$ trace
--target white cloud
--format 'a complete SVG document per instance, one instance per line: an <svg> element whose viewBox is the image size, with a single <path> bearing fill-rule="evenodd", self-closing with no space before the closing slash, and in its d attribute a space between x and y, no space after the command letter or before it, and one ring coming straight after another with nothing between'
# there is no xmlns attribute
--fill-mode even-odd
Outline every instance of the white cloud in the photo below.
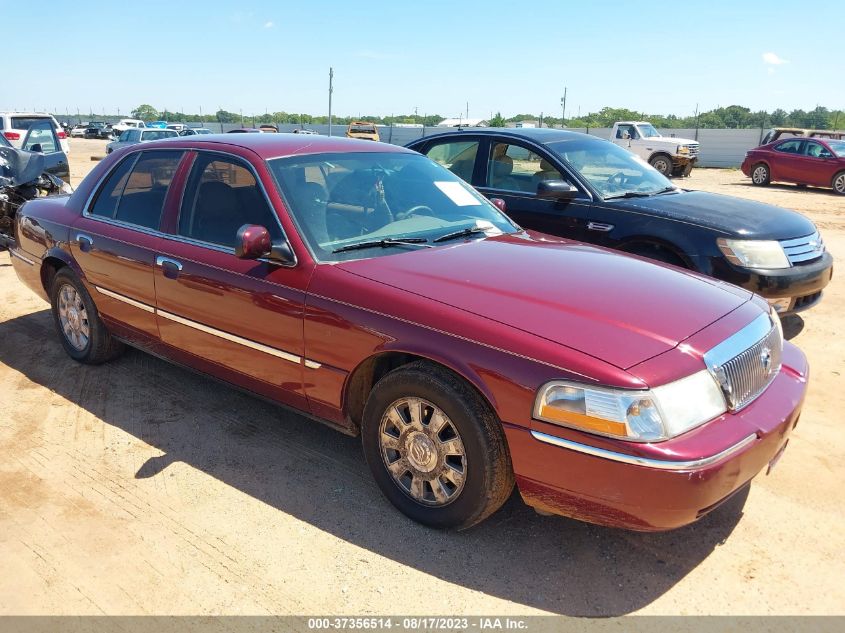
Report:
<svg viewBox="0 0 845 633"><path fill-rule="evenodd" d="M762 54L762 58L765 63L773 66L777 66L789 63L788 60L783 59L773 52L766 52Z"/></svg>
<svg viewBox="0 0 845 633"><path fill-rule="evenodd" d="M274 27L274 22L272 21L267 21L266 23L265 21L264 27L265 29L269 29Z"/></svg>

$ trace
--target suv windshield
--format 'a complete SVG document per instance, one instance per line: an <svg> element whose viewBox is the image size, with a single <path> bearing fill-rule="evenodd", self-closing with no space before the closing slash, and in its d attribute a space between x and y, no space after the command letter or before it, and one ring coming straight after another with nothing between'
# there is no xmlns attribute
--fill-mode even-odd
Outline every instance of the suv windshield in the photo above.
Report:
<svg viewBox="0 0 845 633"><path fill-rule="evenodd" d="M268 163L286 201L286 205L304 240L318 261L335 261L390 255L431 246L436 238L467 229L466 238L515 232L519 229L486 199L450 172L426 158L415 154L373 152L325 154L279 158Z"/></svg>
<svg viewBox="0 0 845 633"><path fill-rule="evenodd" d="M585 138L553 142L546 145L578 171L604 198L622 197L628 195L651 195L676 189L671 182L641 158L612 143L594 139Z"/></svg>

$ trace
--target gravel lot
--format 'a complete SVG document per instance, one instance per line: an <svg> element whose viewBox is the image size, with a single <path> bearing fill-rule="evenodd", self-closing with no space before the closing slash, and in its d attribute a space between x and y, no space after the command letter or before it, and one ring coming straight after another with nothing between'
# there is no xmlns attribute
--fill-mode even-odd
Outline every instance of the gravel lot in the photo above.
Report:
<svg viewBox="0 0 845 633"><path fill-rule="evenodd" d="M417 526L392 509L371 480L357 441L134 350L108 366L84 367L69 360L56 339L47 305L18 283L5 252L0 255L0 385L4 398L0 422L0 614L518 614L545 613L600 616L629 614L829 614L845 612L845 491L845 427L840 420L845 407L845 345L836 333L845 327L845 283L836 277L819 307L785 323L787 335L807 352L812 368L811 392L786 454L771 475L757 478L746 499L735 499L693 526L665 534L628 533L535 514L516 497L483 525L463 533L440 533ZM738 170L696 170L684 186L780 204L804 212L817 223L833 256L845 262L845 199L826 191L783 186L755 189ZM72 140L71 164L73 185L95 165L89 155L103 153L104 141Z"/></svg>

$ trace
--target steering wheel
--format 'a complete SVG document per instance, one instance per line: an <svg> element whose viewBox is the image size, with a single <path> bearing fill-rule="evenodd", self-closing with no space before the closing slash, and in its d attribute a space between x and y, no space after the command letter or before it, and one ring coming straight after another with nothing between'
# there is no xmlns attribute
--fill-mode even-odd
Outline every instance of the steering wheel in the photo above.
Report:
<svg viewBox="0 0 845 633"><path fill-rule="evenodd" d="M610 190L614 190L623 188L624 186L628 184L628 177L625 173L620 171L614 174L607 178L606 183L606 187Z"/></svg>
<svg viewBox="0 0 845 633"><path fill-rule="evenodd" d="M403 212L395 213L395 220L402 220L407 219L415 215L424 215L435 216L433 211L428 205L416 205Z"/></svg>

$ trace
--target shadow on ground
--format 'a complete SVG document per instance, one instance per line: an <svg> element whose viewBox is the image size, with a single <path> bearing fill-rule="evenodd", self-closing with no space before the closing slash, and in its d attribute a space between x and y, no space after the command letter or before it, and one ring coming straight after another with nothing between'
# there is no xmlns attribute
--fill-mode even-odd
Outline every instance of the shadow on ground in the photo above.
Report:
<svg viewBox="0 0 845 633"><path fill-rule="evenodd" d="M283 512L353 544L457 585L532 607L567 615L612 616L629 613L650 604L678 583L730 535L741 516L748 489L694 525L668 533L645 534L602 528L559 517L540 517L524 505L516 493L499 512L475 528L460 533L434 531L415 524L393 509L372 482L361 452L358 440L133 349L107 366L93 367L75 364L64 353L56 337L48 309L0 323L0 361L39 384L166 453L148 461L134 475L139 478L159 476L172 463L181 461ZM128 392L137 407L120 406L102 394ZM96 390L79 386L97 384Z"/></svg>

